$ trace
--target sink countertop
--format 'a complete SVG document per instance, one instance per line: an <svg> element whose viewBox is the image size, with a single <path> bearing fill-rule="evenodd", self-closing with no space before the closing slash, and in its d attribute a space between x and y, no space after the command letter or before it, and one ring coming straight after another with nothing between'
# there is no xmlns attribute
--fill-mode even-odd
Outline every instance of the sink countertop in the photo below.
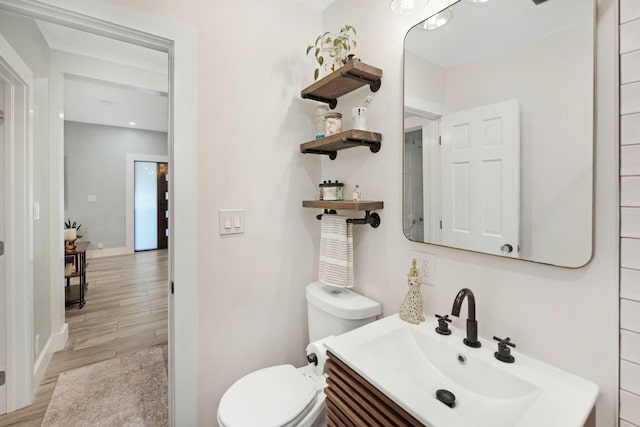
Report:
<svg viewBox="0 0 640 427"><path fill-rule="evenodd" d="M326 348L425 425L435 427L540 427L583 427L594 405L598 394L598 386L591 382L512 350L515 360L513 364L502 363L493 357L498 343L480 338L483 347L476 349L465 346L462 342L465 331L453 327L451 335L445 336L436 333L437 320L427 316L425 322L415 326L403 321L395 314L325 341ZM456 407L449 408L434 397L437 388L444 388L457 394ZM464 364L457 361L460 354L467 360Z"/></svg>

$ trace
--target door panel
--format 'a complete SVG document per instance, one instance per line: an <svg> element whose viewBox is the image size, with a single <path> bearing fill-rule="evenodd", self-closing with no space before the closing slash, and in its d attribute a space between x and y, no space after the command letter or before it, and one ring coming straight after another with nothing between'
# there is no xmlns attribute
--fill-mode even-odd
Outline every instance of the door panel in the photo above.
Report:
<svg viewBox="0 0 640 427"><path fill-rule="evenodd" d="M157 249L166 249L168 246L168 198L168 163L157 163L157 232Z"/></svg>
<svg viewBox="0 0 640 427"><path fill-rule="evenodd" d="M456 163L452 166L453 174L453 183L452 188L453 192L451 201L452 205L451 208L452 212L450 224L453 230L459 233L470 233L470 201L469 162Z"/></svg>
<svg viewBox="0 0 640 427"><path fill-rule="evenodd" d="M519 119L519 108L517 99L445 115L441 119L442 138L441 155L442 184L442 244L482 252L513 257L518 257L519 237L520 138ZM509 253L502 253L501 248L508 243L514 249Z"/></svg>

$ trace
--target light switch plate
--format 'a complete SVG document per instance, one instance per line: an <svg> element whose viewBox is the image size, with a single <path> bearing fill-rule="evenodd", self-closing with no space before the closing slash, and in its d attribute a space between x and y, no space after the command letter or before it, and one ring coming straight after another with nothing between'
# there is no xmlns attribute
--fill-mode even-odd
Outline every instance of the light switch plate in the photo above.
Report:
<svg viewBox="0 0 640 427"><path fill-rule="evenodd" d="M245 213L244 209L225 209L223 210L219 210L219 235L244 234L245 224Z"/></svg>
<svg viewBox="0 0 640 427"><path fill-rule="evenodd" d="M33 220L36 221L40 220L40 206L39 202L34 202L33 207Z"/></svg>
<svg viewBox="0 0 640 427"><path fill-rule="evenodd" d="M97 200L97 196L95 195L88 195L88 202L96 202Z"/></svg>

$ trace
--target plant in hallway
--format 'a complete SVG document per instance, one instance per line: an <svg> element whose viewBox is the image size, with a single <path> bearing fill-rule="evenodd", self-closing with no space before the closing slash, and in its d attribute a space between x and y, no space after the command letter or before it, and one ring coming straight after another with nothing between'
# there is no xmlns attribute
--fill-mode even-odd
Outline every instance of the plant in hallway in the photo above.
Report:
<svg viewBox="0 0 640 427"><path fill-rule="evenodd" d="M80 224L75 221L72 222L71 219L66 219L68 220L64 223L65 229L76 229L76 234L77 238L81 238L83 237L80 231L82 224Z"/></svg>
<svg viewBox="0 0 640 427"><path fill-rule="evenodd" d="M356 31L354 27L350 25L344 25L336 35L329 32L325 32L317 37L314 44L307 47L306 54L309 55L312 51L317 64L317 66L314 71L314 80L318 79L320 73L320 69L323 68L327 71L334 71L348 60L353 58L354 55L350 54L351 50L355 48L357 44L355 39L356 35Z"/></svg>

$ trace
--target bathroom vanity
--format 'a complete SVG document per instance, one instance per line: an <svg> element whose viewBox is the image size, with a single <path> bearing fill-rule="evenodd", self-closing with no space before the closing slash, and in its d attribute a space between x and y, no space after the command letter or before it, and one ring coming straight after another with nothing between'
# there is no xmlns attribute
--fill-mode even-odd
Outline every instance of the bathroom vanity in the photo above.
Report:
<svg viewBox="0 0 640 427"><path fill-rule="evenodd" d="M368 425L422 426L423 424L386 396L365 379L330 352L328 352L328 359L325 366L325 371L328 375L328 386L325 390L328 426Z"/></svg>
<svg viewBox="0 0 640 427"><path fill-rule="evenodd" d="M415 325L402 321L396 314L327 340L328 358L325 369L328 376L326 387L328 426L377 425L451 427L572 427L593 426L593 411L599 388L589 381L514 351L514 361L507 363L496 358L499 343L479 338L480 347L472 348L463 344L465 332L456 328L447 336L436 333L438 322L429 316L423 324Z"/></svg>

